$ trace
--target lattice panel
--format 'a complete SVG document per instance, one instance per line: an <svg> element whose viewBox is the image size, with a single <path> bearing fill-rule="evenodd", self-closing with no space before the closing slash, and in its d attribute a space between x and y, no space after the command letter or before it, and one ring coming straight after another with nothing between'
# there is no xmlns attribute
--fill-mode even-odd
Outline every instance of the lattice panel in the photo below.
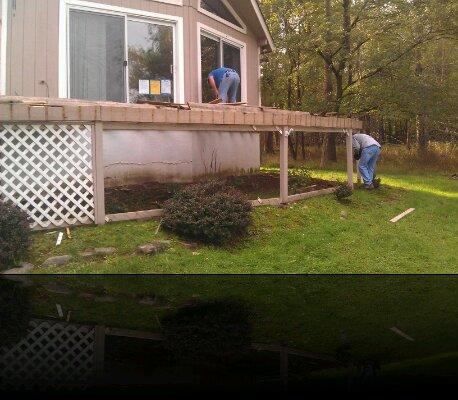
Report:
<svg viewBox="0 0 458 400"><path fill-rule="evenodd" d="M6 346L0 347L0 387L7 388L29 388L36 387L42 389L52 387L64 387L68 385L86 383L94 374L95 369L94 356L95 327L68 324L54 321L32 320L29 334L18 343L10 347Z"/></svg>
<svg viewBox="0 0 458 400"><path fill-rule="evenodd" d="M91 125L43 124L0 124L0 197L5 201L12 201L28 213L33 221L31 227L37 229L79 224L86 224L94 222L94 205L92 161Z"/></svg>

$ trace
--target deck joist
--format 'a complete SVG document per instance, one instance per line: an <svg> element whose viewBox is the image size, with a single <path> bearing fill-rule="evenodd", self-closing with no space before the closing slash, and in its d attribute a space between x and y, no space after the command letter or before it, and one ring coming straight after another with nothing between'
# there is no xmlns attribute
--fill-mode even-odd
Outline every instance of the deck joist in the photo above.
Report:
<svg viewBox="0 0 458 400"><path fill-rule="evenodd" d="M151 129L154 123L154 129L161 130L195 130L220 131L224 130L257 132L277 130L285 127L302 132L342 132L346 130L357 130L362 129L362 122L354 118L313 115L307 112L283 110L267 107L219 105L188 103L174 107L158 105L84 101L68 99L57 99L8 96L0 96L0 121L5 122L81 122L103 122L107 129Z"/></svg>

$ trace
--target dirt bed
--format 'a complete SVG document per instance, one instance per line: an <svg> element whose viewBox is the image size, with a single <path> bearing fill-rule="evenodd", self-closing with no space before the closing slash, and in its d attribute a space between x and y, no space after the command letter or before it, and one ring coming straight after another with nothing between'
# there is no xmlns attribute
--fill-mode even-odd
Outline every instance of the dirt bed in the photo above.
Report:
<svg viewBox="0 0 458 400"><path fill-rule="evenodd" d="M172 197L173 193L188 184L149 182L147 183L109 188L105 190L106 214L156 209L161 208L165 201ZM269 173L254 174L235 176L231 176L224 178L224 182L228 185L235 187L247 195L250 199L278 197L279 189L279 174ZM305 178L301 176L291 176L289 179L289 188L290 194L303 193L337 186L335 182L312 178Z"/></svg>

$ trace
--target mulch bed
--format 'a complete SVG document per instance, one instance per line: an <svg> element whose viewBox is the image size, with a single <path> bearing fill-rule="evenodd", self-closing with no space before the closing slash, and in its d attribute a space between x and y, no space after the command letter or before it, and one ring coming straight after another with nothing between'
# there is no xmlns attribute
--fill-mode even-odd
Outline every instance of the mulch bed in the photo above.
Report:
<svg viewBox="0 0 458 400"><path fill-rule="evenodd" d="M110 188L106 188L105 192L106 214L129 212L162 208L165 201L172 197L175 192L187 184L150 182L146 183ZM224 178L225 183L238 189L247 195L250 199L278 197L279 193L279 174L271 173L258 173L238 176L231 176ZM290 194L302 193L329 188L336 186L336 182L312 178L307 180L293 176L289 178L289 188Z"/></svg>

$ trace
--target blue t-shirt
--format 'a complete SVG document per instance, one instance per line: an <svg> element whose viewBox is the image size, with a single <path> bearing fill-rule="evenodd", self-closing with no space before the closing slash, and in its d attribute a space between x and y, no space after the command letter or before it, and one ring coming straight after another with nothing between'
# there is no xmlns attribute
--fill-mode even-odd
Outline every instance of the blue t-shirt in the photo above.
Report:
<svg viewBox="0 0 458 400"><path fill-rule="evenodd" d="M232 69L223 67L214 70L209 74L209 78L211 75L214 79L217 87L218 89L224 76L226 72L230 71L234 71Z"/></svg>

